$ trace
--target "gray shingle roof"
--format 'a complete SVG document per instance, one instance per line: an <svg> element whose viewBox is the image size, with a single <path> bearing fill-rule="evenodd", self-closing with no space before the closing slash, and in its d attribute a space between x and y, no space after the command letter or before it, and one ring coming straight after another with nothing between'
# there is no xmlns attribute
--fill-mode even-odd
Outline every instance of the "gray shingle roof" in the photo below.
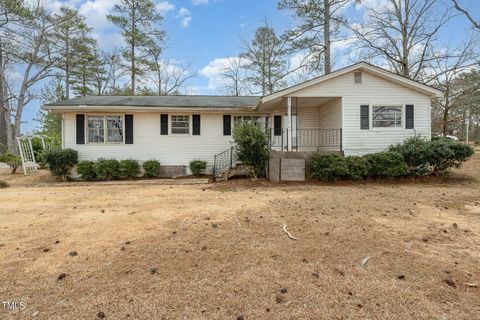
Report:
<svg viewBox="0 0 480 320"><path fill-rule="evenodd" d="M61 107L74 106L116 106L149 107L202 108L231 108L252 107L256 105L261 97L247 96L204 96L186 95L184 96L94 96L78 97L68 100L47 104L46 103L45 107L63 106Z"/></svg>

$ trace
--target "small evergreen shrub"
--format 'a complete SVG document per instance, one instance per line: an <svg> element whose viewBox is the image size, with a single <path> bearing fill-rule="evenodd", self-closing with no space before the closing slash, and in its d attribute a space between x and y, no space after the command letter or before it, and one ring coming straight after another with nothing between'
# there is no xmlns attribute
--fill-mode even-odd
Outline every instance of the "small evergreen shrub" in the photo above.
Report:
<svg viewBox="0 0 480 320"><path fill-rule="evenodd" d="M6 163L10 168L11 174L15 174L17 170L21 165L21 157L8 151L6 151L6 152L0 155L0 162Z"/></svg>
<svg viewBox="0 0 480 320"><path fill-rule="evenodd" d="M146 177L158 177L160 172L160 162L155 160L148 160L143 163L144 175Z"/></svg>
<svg viewBox="0 0 480 320"><path fill-rule="evenodd" d="M103 180L111 180L119 178L121 176L120 165L119 161L118 161L114 159L98 159L95 168L96 166L96 175L98 179Z"/></svg>
<svg viewBox="0 0 480 320"><path fill-rule="evenodd" d="M9 187L9 185L6 181L0 180L0 189Z"/></svg>
<svg viewBox="0 0 480 320"><path fill-rule="evenodd" d="M78 154L76 150L70 149L47 149L42 154L42 159L46 164L53 175L61 177L65 182L70 171L78 162Z"/></svg>
<svg viewBox="0 0 480 320"><path fill-rule="evenodd" d="M207 162L202 160L192 160L189 165L192 175L196 176L200 176L206 173Z"/></svg>
<svg viewBox="0 0 480 320"><path fill-rule="evenodd" d="M455 141L442 139L438 139L430 142L430 146L428 155L432 173L436 175L446 173L449 169L453 167L457 168L470 157L474 154L474 149L470 146L464 143L459 142Z"/></svg>
<svg viewBox="0 0 480 320"><path fill-rule="evenodd" d="M120 161L120 168L121 176L123 176L129 178L134 178L139 175L140 171L140 167L137 161L136 160L126 159L128 160L124 160Z"/></svg>
<svg viewBox="0 0 480 320"><path fill-rule="evenodd" d="M368 175L368 171L367 164L365 158L357 156L349 156L345 158L345 159L348 170L348 178L352 180L360 180L365 179Z"/></svg>
<svg viewBox="0 0 480 320"><path fill-rule="evenodd" d="M82 180L91 181L96 179L97 177L96 170L96 166L95 162L91 161L83 161L78 164L77 168L77 172Z"/></svg>
<svg viewBox="0 0 480 320"><path fill-rule="evenodd" d="M366 155L365 157L367 164L368 171L368 175L372 177L381 177L385 178L404 176L406 171L406 166L403 157L400 153L396 152L388 151L376 153Z"/></svg>
<svg viewBox="0 0 480 320"><path fill-rule="evenodd" d="M315 154L312 158L311 162L312 176L315 179L327 181L335 181L347 178L349 177L349 171L346 159L338 155L331 155Z"/></svg>
<svg viewBox="0 0 480 320"><path fill-rule="evenodd" d="M266 168L270 153L267 136L264 129L261 128L254 123L249 121L241 122L235 125L233 133L234 146L237 159L243 163L248 169L252 178L255 179L260 176L264 176L266 173Z"/></svg>
<svg viewBox="0 0 480 320"><path fill-rule="evenodd" d="M406 174L410 176L418 176L427 174L430 170L429 164L430 160L430 150L432 146L432 142L421 138L416 137L412 137L405 140L403 143L395 145L389 147L389 151L400 153L403 157L406 165Z"/></svg>

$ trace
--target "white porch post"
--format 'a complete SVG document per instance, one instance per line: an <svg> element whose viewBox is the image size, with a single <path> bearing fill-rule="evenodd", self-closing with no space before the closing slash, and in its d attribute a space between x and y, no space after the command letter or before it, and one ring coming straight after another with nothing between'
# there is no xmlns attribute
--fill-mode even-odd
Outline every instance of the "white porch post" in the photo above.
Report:
<svg viewBox="0 0 480 320"><path fill-rule="evenodd" d="M292 141L293 143L292 134L292 100L290 96L288 97L287 98L288 116L287 135L288 151L292 151Z"/></svg>

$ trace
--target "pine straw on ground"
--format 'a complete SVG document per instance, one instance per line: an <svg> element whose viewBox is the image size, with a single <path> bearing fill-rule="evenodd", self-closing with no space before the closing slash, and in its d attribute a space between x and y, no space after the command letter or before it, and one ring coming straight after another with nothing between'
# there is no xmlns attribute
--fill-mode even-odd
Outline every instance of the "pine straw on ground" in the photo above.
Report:
<svg viewBox="0 0 480 320"><path fill-rule="evenodd" d="M108 319L238 319L320 319L480 319L480 283L480 154L448 178L425 179L418 181L323 184L275 184L242 180L210 185L179 186L137 185L46 186L41 177L36 179L42 185L26 187L12 178L8 179L12 187L0 191L0 301L20 301L26 303L26 310L11 312L0 307L0 319L44 319L95 319L102 311ZM282 229L284 222L297 241L290 240ZM67 274L63 280L57 280L61 273ZM76 250L77 256L68 255Z"/></svg>

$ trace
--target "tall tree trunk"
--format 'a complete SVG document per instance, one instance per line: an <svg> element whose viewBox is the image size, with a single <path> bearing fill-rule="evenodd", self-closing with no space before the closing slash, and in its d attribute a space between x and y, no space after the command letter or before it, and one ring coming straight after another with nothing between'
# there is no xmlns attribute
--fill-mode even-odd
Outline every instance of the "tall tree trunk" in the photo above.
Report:
<svg viewBox="0 0 480 320"><path fill-rule="evenodd" d="M449 109L447 108L445 108L443 115L442 123L443 127L443 136L446 136L448 133L448 127L449 113Z"/></svg>
<svg viewBox="0 0 480 320"><path fill-rule="evenodd" d="M136 38L135 27L135 18L136 20L135 14L136 12L135 7L135 3L133 3L132 11L131 32L131 38L132 36L131 43L131 94L135 96L135 76L136 78L135 53Z"/></svg>
<svg viewBox="0 0 480 320"><path fill-rule="evenodd" d="M1 39L0 40L0 144L6 146L8 145L8 133L7 126L9 122L9 114L7 111L6 101L5 82L5 77L4 70L5 72L4 64L3 49Z"/></svg>
<svg viewBox="0 0 480 320"><path fill-rule="evenodd" d="M135 66L135 47L133 43L132 42L131 49L131 94L134 95L135 95L135 71L136 73Z"/></svg>
<svg viewBox="0 0 480 320"><path fill-rule="evenodd" d="M324 38L324 73L328 75L331 71L331 51L330 28L330 0L325 0L324 3L324 34L323 32Z"/></svg>
<svg viewBox="0 0 480 320"><path fill-rule="evenodd" d="M68 37L67 35L66 40L66 53L65 62L66 60L65 69L65 95L67 100L70 99L70 67L70 51Z"/></svg>

